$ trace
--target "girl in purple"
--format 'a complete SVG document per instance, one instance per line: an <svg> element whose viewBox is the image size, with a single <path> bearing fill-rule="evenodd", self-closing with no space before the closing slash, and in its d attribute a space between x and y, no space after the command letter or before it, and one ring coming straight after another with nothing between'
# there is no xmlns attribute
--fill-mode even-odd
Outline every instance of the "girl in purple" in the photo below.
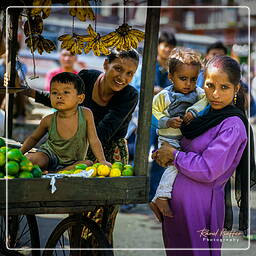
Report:
<svg viewBox="0 0 256 256"><path fill-rule="evenodd" d="M181 142L183 151L178 151L166 142L160 149L153 153L152 157L162 166L167 166L172 162L178 170L178 174L174 183L171 199L160 197L155 201L158 211L155 212L162 224L164 244L167 249L168 256L220 256L221 250L222 237L224 230L225 206L224 193L225 185L236 169L236 194L240 209L240 229L246 231L248 227L247 223L248 205L248 137L247 133L248 127L248 122L244 112L244 97L241 92L239 83L240 77L240 68L238 63L230 57L224 56L216 56L208 62L205 71L205 79L204 90L209 103L202 116L195 119L189 124L181 128L184 137ZM255 168L254 155L251 153L251 162ZM176 248L185 248L189 250L172 250ZM171 208L174 216L170 218L170 208ZM203 247L204 250L195 250ZM255 172L252 177L255 178Z"/></svg>

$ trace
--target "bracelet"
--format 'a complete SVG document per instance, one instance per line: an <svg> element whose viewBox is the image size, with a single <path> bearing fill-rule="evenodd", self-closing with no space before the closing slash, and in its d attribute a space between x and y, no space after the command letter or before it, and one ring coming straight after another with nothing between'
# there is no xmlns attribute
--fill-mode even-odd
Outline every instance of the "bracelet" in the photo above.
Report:
<svg viewBox="0 0 256 256"><path fill-rule="evenodd" d="M165 201L169 199L165 197L164 197L159 197L156 199L164 200Z"/></svg>

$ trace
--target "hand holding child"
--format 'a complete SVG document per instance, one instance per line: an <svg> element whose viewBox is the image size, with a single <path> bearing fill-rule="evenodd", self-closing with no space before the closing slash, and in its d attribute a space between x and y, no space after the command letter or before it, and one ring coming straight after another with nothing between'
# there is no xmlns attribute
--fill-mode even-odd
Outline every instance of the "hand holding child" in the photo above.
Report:
<svg viewBox="0 0 256 256"><path fill-rule="evenodd" d="M178 128L180 128L183 121L184 120L180 117L172 117L174 118L170 118L167 122L167 127Z"/></svg>
<svg viewBox="0 0 256 256"><path fill-rule="evenodd" d="M193 114L190 112L188 112L184 115L183 120L185 124L189 124L194 118Z"/></svg>

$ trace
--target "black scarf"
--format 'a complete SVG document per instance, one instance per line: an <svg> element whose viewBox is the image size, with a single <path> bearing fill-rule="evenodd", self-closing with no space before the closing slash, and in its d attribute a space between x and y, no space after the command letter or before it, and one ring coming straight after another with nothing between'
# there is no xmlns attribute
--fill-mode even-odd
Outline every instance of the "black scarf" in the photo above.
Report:
<svg viewBox="0 0 256 256"><path fill-rule="evenodd" d="M190 124L181 126L182 135L189 139L193 139L198 136L199 136L211 128L219 124L225 119L232 116L238 116L243 122L246 128L247 133L248 135L248 126L250 126L249 129L250 134L249 139L245 148L240 161L236 169L235 178L235 195L237 203L240 208L239 217L239 229L246 233L248 228L248 214L249 208L248 199L249 201L248 192L248 185L249 169L250 169L250 187L256 184L256 173L254 151L254 145L253 134L252 129L248 122L246 115L239 109L232 105L230 105L220 110L212 110L208 112L208 113L193 120L192 120ZM224 227L231 231L233 222L233 216L231 198L231 184L229 180L225 188L225 223ZM249 168L248 155L248 142L250 143L250 168Z"/></svg>

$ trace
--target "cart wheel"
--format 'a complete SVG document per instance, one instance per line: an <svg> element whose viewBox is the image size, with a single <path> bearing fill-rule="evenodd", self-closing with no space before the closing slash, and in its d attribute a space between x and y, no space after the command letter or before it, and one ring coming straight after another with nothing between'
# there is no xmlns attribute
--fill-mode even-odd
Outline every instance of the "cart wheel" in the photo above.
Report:
<svg viewBox="0 0 256 256"><path fill-rule="evenodd" d="M89 245L92 237L98 241L99 248L111 248L111 247L104 234L98 225L93 221L88 218L84 217L71 216L66 218L59 223L51 234L46 244L45 248L56 248L56 250L44 250L43 256L51 256L55 255L59 256L61 255L84 256L94 255L105 256L113 256L113 250L98 250L98 251L87 249L89 250L70 250L70 248L93 248ZM85 239L81 237L82 230L89 230L90 234L90 239ZM64 252L68 250L71 253Z"/></svg>
<svg viewBox="0 0 256 256"><path fill-rule="evenodd" d="M15 215L13 216L8 216L8 239L7 243L9 248L22 248L19 250L8 250L6 247L6 216L0 216L1 229L0 236L0 251L1 255L10 255L14 256L19 255L25 255L21 253L23 249L34 248L40 248L40 242L38 228L36 218L34 215ZM31 253L32 256L40 256L40 251L33 250Z"/></svg>

